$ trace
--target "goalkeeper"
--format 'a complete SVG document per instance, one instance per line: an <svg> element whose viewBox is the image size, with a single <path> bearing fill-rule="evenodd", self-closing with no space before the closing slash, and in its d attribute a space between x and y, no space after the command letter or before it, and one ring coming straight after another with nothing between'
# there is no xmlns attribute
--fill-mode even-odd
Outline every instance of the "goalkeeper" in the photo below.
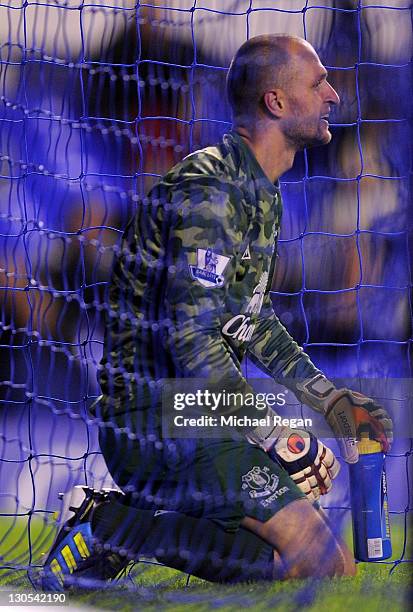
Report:
<svg viewBox="0 0 413 612"><path fill-rule="evenodd" d="M103 356L99 376L103 396L94 410L100 424L100 444L109 470L122 492L77 488L69 504L72 514L56 540L45 566L44 588L60 589L77 580L114 578L127 561L147 554L169 565L212 581L229 582L253 579L279 579L351 575L355 572L354 560L345 545L339 541L315 502L329 491L340 466L333 453L312 435L282 427L260 427L227 439L164 439L161 434L161 396L163 379L197 378L213 380L238 393L251 391L241 372L241 361L246 354L264 371L289 385L300 400L324 414L341 446L344 461L357 462L357 429L367 424L386 452L391 441L391 422L385 410L368 398L345 389L338 389L316 368L273 313L269 294L275 263L282 208L278 178L292 166L297 150L330 142L329 114L340 98L327 80L327 73L311 45L299 38L284 35L256 36L242 45L233 59L227 78L227 91L235 127L218 145L193 153L168 172L139 206L136 216L127 227L112 278Z"/></svg>

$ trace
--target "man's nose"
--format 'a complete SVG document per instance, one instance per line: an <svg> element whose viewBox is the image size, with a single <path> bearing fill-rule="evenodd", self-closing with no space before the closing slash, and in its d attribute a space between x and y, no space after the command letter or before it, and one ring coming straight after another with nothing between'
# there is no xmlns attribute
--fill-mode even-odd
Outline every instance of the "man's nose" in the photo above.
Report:
<svg viewBox="0 0 413 612"><path fill-rule="evenodd" d="M328 87L327 97L327 101L331 104L338 105L340 102L340 98L338 94L334 88L332 87L330 83L327 83Z"/></svg>

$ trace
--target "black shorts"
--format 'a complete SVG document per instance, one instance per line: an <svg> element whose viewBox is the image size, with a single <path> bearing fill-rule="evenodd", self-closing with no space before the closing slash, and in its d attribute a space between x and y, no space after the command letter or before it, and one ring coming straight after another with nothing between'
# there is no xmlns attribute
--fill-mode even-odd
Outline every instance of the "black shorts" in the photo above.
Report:
<svg viewBox="0 0 413 612"><path fill-rule="evenodd" d="M243 439L239 440L222 439L214 440L177 440L142 444L129 439L124 433L118 433L109 427L100 430L99 441L109 470L114 480L121 489L130 496L130 503L136 507L149 510L169 510L200 518L210 519L227 531L237 531L244 516L248 516L264 522L268 520L282 508L294 500L305 498L305 494L295 484L284 469L270 459L265 451Z"/></svg>

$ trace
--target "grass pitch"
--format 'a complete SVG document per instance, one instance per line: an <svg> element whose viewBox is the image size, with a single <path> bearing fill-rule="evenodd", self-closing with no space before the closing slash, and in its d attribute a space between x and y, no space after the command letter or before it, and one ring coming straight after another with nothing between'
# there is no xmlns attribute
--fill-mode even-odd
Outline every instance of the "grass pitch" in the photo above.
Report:
<svg viewBox="0 0 413 612"><path fill-rule="evenodd" d="M400 563L389 576L392 565L377 563L363 563L358 565L358 575L354 578L319 580L300 580L283 583L253 583L228 586L213 584L191 577L187 586L187 576L175 570L152 564L139 563L131 567L128 576L109 586L90 591L79 591L69 595L69 608L81 605L90 606L103 610L132 611L139 610L145 611L166 610L170 612L203 612L218 608L224 612L247 608L258 611L278 610L285 611L304 609L316 612L334 612L355 611L360 612L407 611L412 594L410 583L413 567L411 563ZM36 568L42 563L42 554L49 550L54 533L50 526L45 526L43 521L33 516L29 523L28 518L11 519L0 517L0 588L33 591L28 576L36 577ZM392 540L395 560L400 558L404 543L404 525L392 518ZM347 537L352 539L349 531ZM33 567L27 571L28 565Z"/></svg>

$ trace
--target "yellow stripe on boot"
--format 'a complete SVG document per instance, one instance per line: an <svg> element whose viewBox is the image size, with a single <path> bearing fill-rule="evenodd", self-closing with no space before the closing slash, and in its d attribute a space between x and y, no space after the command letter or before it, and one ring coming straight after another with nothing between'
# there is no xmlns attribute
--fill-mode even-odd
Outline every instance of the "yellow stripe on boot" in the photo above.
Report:
<svg viewBox="0 0 413 612"><path fill-rule="evenodd" d="M60 565L56 558L55 558L51 561L50 566L50 568L53 573L54 574L61 584L63 587L64 581L64 580Z"/></svg>
<svg viewBox="0 0 413 612"><path fill-rule="evenodd" d="M83 536L82 533L78 532L73 538L76 546L83 560L90 556L90 552L85 541Z"/></svg>
<svg viewBox="0 0 413 612"><path fill-rule="evenodd" d="M70 573L71 573L76 569L77 565L75 559L69 546L67 545L62 549L61 553L69 569Z"/></svg>

